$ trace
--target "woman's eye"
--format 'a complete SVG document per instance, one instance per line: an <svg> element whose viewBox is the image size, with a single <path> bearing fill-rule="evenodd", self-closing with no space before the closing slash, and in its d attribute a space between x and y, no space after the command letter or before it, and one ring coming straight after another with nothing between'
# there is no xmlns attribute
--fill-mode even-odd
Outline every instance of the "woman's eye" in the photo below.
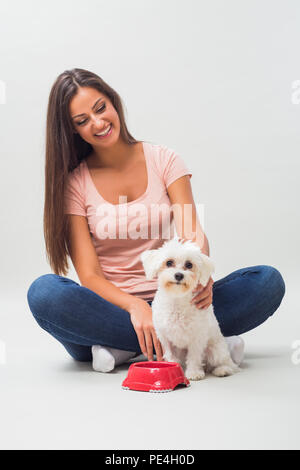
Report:
<svg viewBox="0 0 300 470"><path fill-rule="evenodd" d="M187 269L191 269L193 266L193 264L189 261L188 260L185 264L185 266Z"/></svg>
<svg viewBox="0 0 300 470"><path fill-rule="evenodd" d="M168 260L166 263L166 265L167 267L171 267L173 264L173 260Z"/></svg>
<svg viewBox="0 0 300 470"><path fill-rule="evenodd" d="M101 112L105 109L106 105L105 104L97 110L96 113L100 113ZM79 124L79 126L84 124L87 120L86 118L85 120L77 123L78 126Z"/></svg>
<svg viewBox="0 0 300 470"><path fill-rule="evenodd" d="M105 109L106 105L105 107L105 104L96 111L97 113L100 112Z"/></svg>

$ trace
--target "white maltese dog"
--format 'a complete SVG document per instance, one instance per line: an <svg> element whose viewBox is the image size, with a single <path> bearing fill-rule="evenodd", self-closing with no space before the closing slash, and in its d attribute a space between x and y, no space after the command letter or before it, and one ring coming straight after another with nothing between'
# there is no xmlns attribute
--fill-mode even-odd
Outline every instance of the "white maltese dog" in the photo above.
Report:
<svg viewBox="0 0 300 470"><path fill-rule="evenodd" d="M184 367L186 377L191 380L199 380L205 378L205 371L220 377L231 375L240 369L231 359L227 344L222 334L217 320L214 314L212 305L205 309L200 309L190 302L194 296L192 292L200 282L205 287L214 269L214 265L210 258L201 252L200 247L192 241L181 240L176 237L164 243L162 247L154 250L147 250L140 254L147 280L158 276L158 288L152 303L153 323L157 336L160 341L164 351L164 360L179 363Z"/></svg>

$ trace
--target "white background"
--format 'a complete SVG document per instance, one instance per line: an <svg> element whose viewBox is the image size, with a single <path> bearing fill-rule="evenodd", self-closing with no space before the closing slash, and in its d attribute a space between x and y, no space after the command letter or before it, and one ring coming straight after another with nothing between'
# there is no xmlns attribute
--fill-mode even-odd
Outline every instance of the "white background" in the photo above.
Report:
<svg viewBox="0 0 300 470"><path fill-rule="evenodd" d="M179 153L193 173L191 180L195 202L205 205L204 227L216 266L215 281L238 268L259 264L269 264L279 269L286 283L287 291L278 317L249 334L249 347L259 341L260 348L282 344L282 375L289 370L292 383L298 383L300 368L290 362L291 343L300 338L299 309L296 292L299 261L299 135L300 105L293 92L293 84L300 79L299 49L300 39L299 17L300 5L298 1L284 0L218 0L99 0L23 1L9 0L0 3L0 78L6 85L5 103L0 104L1 246L1 340L6 344L7 364L0 367L0 374L5 373L11 386L22 357L35 380L49 367L53 374L62 361L69 364L65 351L33 322L26 301L27 288L36 277L51 272L46 260L43 235L44 173L46 111L50 89L57 76L65 70L77 67L87 69L99 75L119 93L125 106L128 128L135 138L169 146ZM8 448L46 446L45 441L27 432L25 408L20 405L20 422L16 416L10 421L11 432L6 432L2 445ZM296 446L292 437L269 440L267 431L259 445L254 432L228 440L227 446ZM47 446L89 446L85 440L74 442L67 430L60 439L47 440ZM121 432L114 441L113 427L108 441L90 441L96 448L120 446ZM284 411L287 429L296 425L300 410L292 408L290 416ZM163 438L158 443L150 441L149 447L165 448ZM197 441L185 440L183 446L197 448ZM276 370L273 354L265 368ZM53 427L58 427L58 421L46 413L46 421L53 419ZM256 371L258 365L248 353L251 366ZM13 407L11 390L6 393L9 405ZM205 446L218 445L212 436ZM49 353L58 361L48 365ZM78 280L73 267L68 277ZM37 356L43 358L39 368L36 364ZM260 380L264 381L265 370L262 366ZM209 413L207 419L215 430ZM155 440L154 426L151 434Z"/></svg>

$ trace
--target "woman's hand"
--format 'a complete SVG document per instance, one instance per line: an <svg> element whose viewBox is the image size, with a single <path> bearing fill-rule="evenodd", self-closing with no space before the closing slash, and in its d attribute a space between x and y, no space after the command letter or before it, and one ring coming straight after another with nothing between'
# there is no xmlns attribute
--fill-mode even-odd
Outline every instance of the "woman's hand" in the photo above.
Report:
<svg viewBox="0 0 300 470"><path fill-rule="evenodd" d="M153 343L154 345L157 358L158 361L163 361L163 353L162 346L156 335L152 320L152 311L151 307L148 302L140 298L136 297L128 309L130 316L131 321L136 332L139 343L141 350L148 360L153 361Z"/></svg>
<svg viewBox="0 0 300 470"><path fill-rule="evenodd" d="M204 287L199 283L193 291L194 294L197 294L192 298L191 302L198 308L201 309L205 309L209 307L212 303L213 299L213 284L214 282L212 278L210 277L208 282L206 286Z"/></svg>

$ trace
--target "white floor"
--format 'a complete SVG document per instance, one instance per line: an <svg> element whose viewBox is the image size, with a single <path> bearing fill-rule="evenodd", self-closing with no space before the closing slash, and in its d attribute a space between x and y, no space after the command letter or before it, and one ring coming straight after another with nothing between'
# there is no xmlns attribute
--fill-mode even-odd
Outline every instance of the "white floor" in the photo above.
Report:
<svg viewBox="0 0 300 470"><path fill-rule="evenodd" d="M246 345L246 354L241 373L225 378L207 377L201 382L192 382L191 388L181 388L169 393L157 394L122 390L121 386L129 365L120 366L115 372L107 374L93 372L89 363L78 363L69 357L62 346L39 327L31 316L24 293L12 301L12 296L7 292L7 301L2 299L0 343L1 348L0 361L1 392L0 412L1 420L0 449L271 449L300 449L299 429L300 417L300 369L299 358L292 346L295 340L300 340L300 324L296 285L294 289L290 288L279 309L274 316L258 328L243 335Z"/></svg>

